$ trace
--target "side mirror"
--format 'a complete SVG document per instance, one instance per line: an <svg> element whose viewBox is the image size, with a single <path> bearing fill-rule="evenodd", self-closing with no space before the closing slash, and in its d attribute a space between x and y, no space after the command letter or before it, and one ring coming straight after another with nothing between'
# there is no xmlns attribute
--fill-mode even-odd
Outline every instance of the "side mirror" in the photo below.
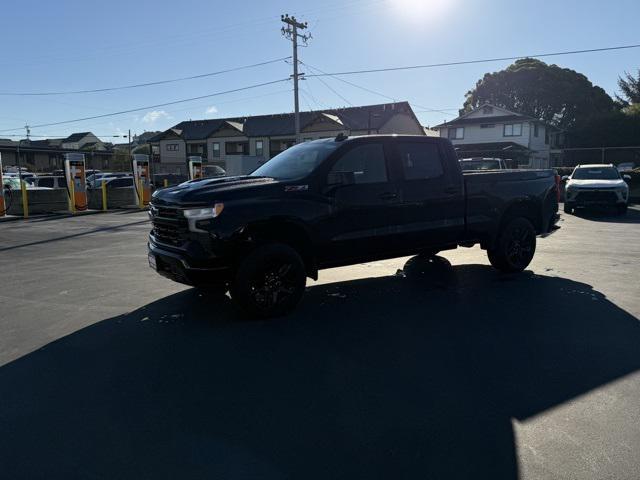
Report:
<svg viewBox="0 0 640 480"><path fill-rule="evenodd" d="M570 177L566 175L561 177L562 181L567 181L569 178Z"/></svg>
<svg viewBox="0 0 640 480"><path fill-rule="evenodd" d="M355 176L354 172L330 172L327 177L327 186L344 186L351 185L355 184Z"/></svg>
<svg viewBox="0 0 640 480"><path fill-rule="evenodd" d="M626 174L622 176L624 177L623 178L625 181L630 180L631 180L631 176Z"/></svg>

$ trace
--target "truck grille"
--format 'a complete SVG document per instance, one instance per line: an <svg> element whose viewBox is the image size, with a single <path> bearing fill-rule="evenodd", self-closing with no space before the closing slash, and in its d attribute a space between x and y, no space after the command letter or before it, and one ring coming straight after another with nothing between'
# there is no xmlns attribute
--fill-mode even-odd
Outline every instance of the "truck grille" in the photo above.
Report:
<svg viewBox="0 0 640 480"><path fill-rule="evenodd" d="M576 196L575 201L580 202L592 202L615 203L617 200L617 196L614 191L598 190L594 190L590 191L579 192Z"/></svg>
<svg viewBox="0 0 640 480"><path fill-rule="evenodd" d="M156 240L160 243L173 246L181 246L186 240L186 235L188 231L188 225L186 220L182 215L179 209L166 207L160 207L152 206L150 210L152 222L152 234Z"/></svg>

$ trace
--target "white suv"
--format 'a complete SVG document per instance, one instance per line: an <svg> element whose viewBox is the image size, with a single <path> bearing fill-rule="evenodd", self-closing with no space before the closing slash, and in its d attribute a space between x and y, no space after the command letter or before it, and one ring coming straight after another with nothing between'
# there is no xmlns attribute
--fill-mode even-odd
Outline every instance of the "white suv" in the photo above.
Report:
<svg viewBox="0 0 640 480"><path fill-rule="evenodd" d="M621 214L626 214L629 190L626 180L631 178L627 175L621 176L618 170L611 164L593 164L589 165L578 165L570 177L563 177L566 181L564 209L565 213L572 213L576 207L586 207L596 205L608 205L615 206Z"/></svg>

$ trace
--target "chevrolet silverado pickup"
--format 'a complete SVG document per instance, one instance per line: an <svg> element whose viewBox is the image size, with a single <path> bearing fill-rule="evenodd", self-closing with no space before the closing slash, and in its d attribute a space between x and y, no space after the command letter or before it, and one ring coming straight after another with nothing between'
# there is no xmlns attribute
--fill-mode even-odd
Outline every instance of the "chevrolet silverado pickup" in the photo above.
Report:
<svg viewBox="0 0 640 480"><path fill-rule="evenodd" d="M433 256L440 251L479 244L485 250L492 265L503 272L519 272L527 267L534 256L537 236L545 236L555 230L558 217L558 181L553 170L510 170L463 173L451 143L447 139L418 136L380 135L353 137L339 135L335 138L311 141L295 145L271 159L248 176L200 179L156 191L153 195L149 214L153 223L148 242L149 263L158 273L175 281L221 293L229 292L233 300L254 316L271 317L286 314L296 306L304 292L307 278L317 279L319 270L381 259L420 254Z"/></svg>

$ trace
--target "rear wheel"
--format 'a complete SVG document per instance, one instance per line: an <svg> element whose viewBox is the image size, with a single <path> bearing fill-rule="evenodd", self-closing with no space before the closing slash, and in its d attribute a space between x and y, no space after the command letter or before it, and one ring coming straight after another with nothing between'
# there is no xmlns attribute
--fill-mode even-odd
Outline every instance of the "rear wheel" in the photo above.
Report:
<svg viewBox="0 0 640 480"><path fill-rule="evenodd" d="M564 206L564 212L568 214L572 214L574 209L574 208L571 204L565 203Z"/></svg>
<svg viewBox="0 0 640 480"><path fill-rule="evenodd" d="M536 246L536 232L534 227L530 221L523 217L519 217L512 220L505 226L499 234L498 238L494 247L488 251L488 258L493 267L503 272L508 273L521 272L527 267L533 258Z"/></svg>
<svg viewBox="0 0 640 480"><path fill-rule="evenodd" d="M239 266L231 285L231 296L238 306L252 315L265 318L275 317L285 315L294 309L303 295L306 283L306 271L302 258L294 249L286 245L273 243L259 247L248 255Z"/></svg>

